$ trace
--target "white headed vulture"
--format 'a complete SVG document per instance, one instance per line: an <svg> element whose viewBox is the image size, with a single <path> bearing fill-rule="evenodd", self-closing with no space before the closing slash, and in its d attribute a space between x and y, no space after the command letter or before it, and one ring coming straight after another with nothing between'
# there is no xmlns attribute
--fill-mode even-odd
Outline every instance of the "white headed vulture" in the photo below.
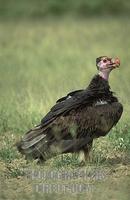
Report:
<svg viewBox="0 0 130 200"><path fill-rule="evenodd" d="M31 157L40 161L44 161L55 156L59 154L66 153L70 153L82 151L84 152L85 160L92 146L93 139L101 136L105 136L111 129L119 120L122 114L123 110L123 106L113 94L110 88L108 81L109 75L112 70L120 66L120 60L117 58L113 59L106 56L101 56L96 59L96 65L98 70L98 74L93 77L90 83L86 89L82 90L78 90L71 92L64 97L60 98L47 114L41 121L41 123L26 133L21 140L17 143L17 147L19 151L27 157Z"/></svg>

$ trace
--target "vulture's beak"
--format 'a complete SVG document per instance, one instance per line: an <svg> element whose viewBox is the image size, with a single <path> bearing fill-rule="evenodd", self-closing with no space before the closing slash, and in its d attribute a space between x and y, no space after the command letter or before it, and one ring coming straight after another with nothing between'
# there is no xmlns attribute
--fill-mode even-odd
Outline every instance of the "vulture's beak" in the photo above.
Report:
<svg viewBox="0 0 130 200"><path fill-rule="evenodd" d="M120 62L119 58L114 58L116 59L112 59L111 62L111 66L114 68L118 68L120 66Z"/></svg>

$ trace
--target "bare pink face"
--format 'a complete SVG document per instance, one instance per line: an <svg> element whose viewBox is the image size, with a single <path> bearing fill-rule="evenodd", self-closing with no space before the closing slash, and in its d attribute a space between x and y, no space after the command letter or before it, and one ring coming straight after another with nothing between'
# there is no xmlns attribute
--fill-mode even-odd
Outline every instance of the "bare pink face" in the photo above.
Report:
<svg viewBox="0 0 130 200"><path fill-rule="evenodd" d="M107 71L105 70L110 71L120 66L120 62L119 58L110 58L106 56L100 56L102 57L98 57L96 60L96 64L99 71Z"/></svg>

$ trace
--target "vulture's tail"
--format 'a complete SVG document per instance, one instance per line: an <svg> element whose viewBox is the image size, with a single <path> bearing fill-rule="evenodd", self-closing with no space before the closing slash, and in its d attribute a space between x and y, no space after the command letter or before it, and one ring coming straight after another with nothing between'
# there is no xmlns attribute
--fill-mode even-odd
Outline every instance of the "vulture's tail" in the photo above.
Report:
<svg viewBox="0 0 130 200"><path fill-rule="evenodd" d="M52 142L51 138L49 137L48 136L49 129L44 127L44 128L40 125L39 125L27 132L21 140L21 141L16 144L18 151L20 152L28 158L39 159L44 161L45 160L52 157L52 152L50 152L50 147L49 149L50 143L51 142Z"/></svg>

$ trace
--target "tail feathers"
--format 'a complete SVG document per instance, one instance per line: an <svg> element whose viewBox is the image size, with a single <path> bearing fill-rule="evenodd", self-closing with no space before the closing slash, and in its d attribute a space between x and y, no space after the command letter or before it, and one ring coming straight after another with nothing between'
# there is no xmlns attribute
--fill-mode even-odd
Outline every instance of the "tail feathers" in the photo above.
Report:
<svg viewBox="0 0 130 200"><path fill-rule="evenodd" d="M17 147L19 151L20 152L26 156L27 157L31 157L35 158L44 157L42 156L46 157L42 154L47 151L48 145L47 134L46 136L47 130L43 129L40 125L38 126L33 129L32 129L25 134L25 135L21 140L21 141L16 144Z"/></svg>
<svg viewBox="0 0 130 200"><path fill-rule="evenodd" d="M28 141L33 139L42 134L45 130L46 129L41 127L43 126L39 125L34 128L28 131L24 136L25 137L21 139L24 141Z"/></svg>
<svg viewBox="0 0 130 200"><path fill-rule="evenodd" d="M40 135L38 135L38 136L31 140L26 140L24 139L20 142L22 142L22 149L25 150L33 146L43 139L44 138L47 136L44 134Z"/></svg>

